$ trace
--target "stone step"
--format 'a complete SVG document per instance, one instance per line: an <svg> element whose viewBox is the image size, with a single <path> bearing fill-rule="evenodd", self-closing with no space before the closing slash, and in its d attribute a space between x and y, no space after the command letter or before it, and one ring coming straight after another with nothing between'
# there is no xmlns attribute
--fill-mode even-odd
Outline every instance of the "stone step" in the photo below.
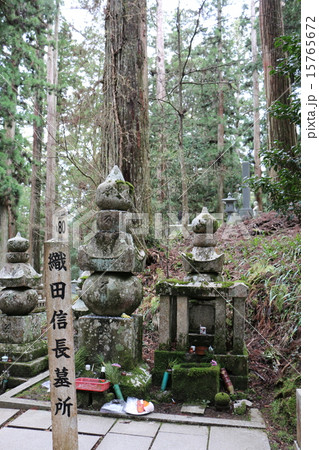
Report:
<svg viewBox="0 0 319 450"><path fill-rule="evenodd" d="M47 355L37 358L32 361L28 362L19 362L15 361L11 362L0 362L0 373L5 370L9 370L10 377L16 377L29 378L34 376L44 371L48 368L48 355Z"/></svg>

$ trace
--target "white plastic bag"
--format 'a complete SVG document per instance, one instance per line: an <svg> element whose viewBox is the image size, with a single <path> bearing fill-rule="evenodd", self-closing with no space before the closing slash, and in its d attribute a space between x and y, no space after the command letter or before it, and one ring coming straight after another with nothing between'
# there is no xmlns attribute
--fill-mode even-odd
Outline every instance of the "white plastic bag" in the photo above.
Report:
<svg viewBox="0 0 319 450"><path fill-rule="evenodd" d="M100 412L106 412L119 413L123 413L126 406L126 402L123 400L115 399L108 403L106 403L101 407Z"/></svg>

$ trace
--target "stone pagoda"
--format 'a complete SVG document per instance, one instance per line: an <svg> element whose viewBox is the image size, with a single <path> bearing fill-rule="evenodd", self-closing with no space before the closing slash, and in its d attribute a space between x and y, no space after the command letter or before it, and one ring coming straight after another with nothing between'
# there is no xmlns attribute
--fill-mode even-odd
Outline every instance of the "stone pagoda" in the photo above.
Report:
<svg viewBox="0 0 319 450"><path fill-rule="evenodd" d="M213 233L217 230L218 227L216 219L211 215L209 213L206 207L203 207L202 211L192 222L191 226L193 233L193 247L190 253L182 253L182 259L184 268L189 274L186 278L186 280L197 281L216 281L220 279L220 273L222 272L224 261L224 254L218 255L215 250L216 240Z"/></svg>
<svg viewBox="0 0 319 450"><path fill-rule="evenodd" d="M9 387L17 385L45 370L48 365L46 340L41 339L42 328L46 325L46 312L33 312L38 304L38 296L37 289L41 282L41 277L28 262L29 258L27 251L29 247L29 242L18 233L16 237L8 240L7 246L6 263L0 272L0 309L2 313L0 317L0 371L8 369L10 374Z"/></svg>
<svg viewBox="0 0 319 450"><path fill-rule="evenodd" d="M125 181L119 168L115 165L104 182L98 186L96 194L96 203L100 210L97 214L97 232L87 245L80 247L78 254L79 267L85 271L90 271L90 275L83 284L81 297L91 314L80 317L78 324L78 339L79 347L85 346L92 356L92 363L97 355L103 355L105 361L118 362L128 369L141 361L142 331L142 317L138 315L129 316L133 313L142 301L143 292L142 283L133 273L142 270L144 266L145 253L137 249L134 243L132 235L129 230L129 216L133 206L133 186Z"/></svg>
<svg viewBox="0 0 319 450"><path fill-rule="evenodd" d="M224 255L220 255L215 251L216 241L214 233L217 228L217 221L208 212L207 208L203 208L201 213L192 221L193 241L193 247L190 252L182 254L184 269L188 273L184 280L164 280L157 285L156 291L160 298L160 316L159 335L160 349L167 350L167 358L174 359L174 352L171 352L172 344L176 344L178 360L184 353L186 362L194 359L198 361L202 356L197 355L211 355L221 366L226 368L235 387L242 389L247 388L248 360L244 342L245 316L245 300L248 294L248 289L246 285L240 282L222 282L222 274ZM157 356L155 352L155 376Z"/></svg>

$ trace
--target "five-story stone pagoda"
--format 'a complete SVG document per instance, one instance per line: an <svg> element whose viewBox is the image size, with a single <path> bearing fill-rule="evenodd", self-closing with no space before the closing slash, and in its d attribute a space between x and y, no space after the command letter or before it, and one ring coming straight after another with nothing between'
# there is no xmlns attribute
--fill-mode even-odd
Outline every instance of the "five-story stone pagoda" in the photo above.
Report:
<svg viewBox="0 0 319 450"><path fill-rule="evenodd" d="M8 386L13 387L22 383L45 370L48 366L47 343L42 336L42 330L46 324L46 312L33 312L38 304L38 295L37 290L41 282L41 277L28 262L29 258L27 251L29 247L29 242L18 233L16 237L8 240L7 246L6 263L0 272L0 309L2 313L0 317L0 371L8 370L10 375Z"/></svg>
<svg viewBox="0 0 319 450"><path fill-rule="evenodd" d="M132 235L127 228L128 216L133 207L133 186L126 182L119 168L115 165L104 182L98 186L96 194L96 203L100 210L97 214L97 225L98 231L88 244L79 249L78 258L80 269L92 272L83 284L81 297L91 313L80 318L78 326L79 340L79 347L86 347L91 357L91 365L99 354L106 360L115 363L119 363L126 369L130 369L140 363L142 358L142 316L136 314L129 317L136 309L142 300L143 292L141 281L132 273L143 270L145 254L137 249L134 244Z"/></svg>
<svg viewBox="0 0 319 450"><path fill-rule="evenodd" d="M183 281L171 280L160 282L155 290L160 297L160 316L159 335L160 351L155 352L155 380L159 381L161 373L165 368L165 360L194 361L200 362L204 357L216 360L220 366L226 368L236 389L246 389L248 377L248 357L244 342L245 316L245 300L248 294L248 289L246 285L240 282L223 282L221 276L224 260L224 254L219 255L215 250L216 241L214 232L217 228L216 219L208 213L207 208L203 208L202 212L192 221L193 241L193 247L189 253L182 254L184 269L188 274ZM177 352L171 352L173 342L177 344Z"/></svg>

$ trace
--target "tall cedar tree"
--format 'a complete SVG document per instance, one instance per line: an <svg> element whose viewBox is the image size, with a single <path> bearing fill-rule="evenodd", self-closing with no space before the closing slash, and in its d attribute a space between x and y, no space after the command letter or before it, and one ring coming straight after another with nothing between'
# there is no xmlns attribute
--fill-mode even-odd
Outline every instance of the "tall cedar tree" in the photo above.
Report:
<svg viewBox="0 0 319 450"><path fill-rule="evenodd" d="M281 0L260 0L259 17L261 38L263 59L264 74L267 108L271 108L275 102L279 100L283 104L290 105L290 81L288 77L284 77L277 73L271 74L271 72L285 56L282 47L275 46L275 39L284 35L284 30L281 4ZM282 147L289 149L295 146L297 142L295 125L288 119L278 118L271 114L268 114L268 149Z"/></svg>
<svg viewBox="0 0 319 450"><path fill-rule="evenodd" d="M135 205L138 212L150 213L150 194L148 116L147 65L146 52L147 48L146 37L146 0L108 0L105 15L105 32L106 36L104 73L103 77L105 114L104 130L102 142L102 166L105 170L104 177L116 163L119 166L126 181L132 183L135 189Z"/></svg>
<svg viewBox="0 0 319 450"><path fill-rule="evenodd" d="M16 212L21 190L21 183L28 183L28 163L25 143L20 131L25 124L32 122L32 115L27 100L31 98L41 82L38 77L35 68L39 63L38 44L40 38L45 36L48 22L52 19L52 4L47 0L31 1L13 0L0 2L0 61L2 67L0 81L1 85L0 94L0 201L1 223L1 256L5 250L7 238L12 236L15 231Z"/></svg>

